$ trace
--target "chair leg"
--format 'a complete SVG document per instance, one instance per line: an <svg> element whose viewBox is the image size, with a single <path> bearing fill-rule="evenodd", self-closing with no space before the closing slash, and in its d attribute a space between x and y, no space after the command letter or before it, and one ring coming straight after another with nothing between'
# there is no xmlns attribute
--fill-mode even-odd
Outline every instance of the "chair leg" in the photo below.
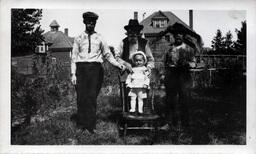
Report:
<svg viewBox="0 0 256 154"><path fill-rule="evenodd" d="M157 137L158 133L158 126L157 122L155 123L154 124L154 141L157 142L158 136Z"/></svg>
<svg viewBox="0 0 256 154"><path fill-rule="evenodd" d="M155 143L156 143L158 138L157 139L158 131L158 126L157 122L153 122L155 121L151 122L151 126L153 129L151 131L151 141L152 139L151 145Z"/></svg>
<svg viewBox="0 0 256 154"><path fill-rule="evenodd" d="M127 128L127 123L125 123L124 126L124 130L123 139L125 144L126 144L126 140Z"/></svg>

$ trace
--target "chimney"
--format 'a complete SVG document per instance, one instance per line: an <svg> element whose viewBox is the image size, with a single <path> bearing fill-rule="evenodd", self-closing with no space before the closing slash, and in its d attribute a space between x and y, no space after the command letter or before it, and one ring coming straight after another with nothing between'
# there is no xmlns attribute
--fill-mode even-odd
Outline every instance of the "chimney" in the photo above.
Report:
<svg viewBox="0 0 256 154"><path fill-rule="evenodd" d="M189 26L193 31L193 10L189 10Z"/></svg>
<svg viewBox="0 0 256 154"><path fill-rule="evenodd" d="M136 10L134 13L134 19L137 20L138 20L138 12Z"/></svg>
<svg viewBox="0 0 256 154"><path fill-rule="evenodd" d="M143 14L143 19L141 20L144 20L146 13L145 11Z"/></svg>
<svg viewBox="0 0 256 154"><path fill-rule="evenodd" d="M68 28L65 28L64 31L65 35L68 36Z"/></svg>

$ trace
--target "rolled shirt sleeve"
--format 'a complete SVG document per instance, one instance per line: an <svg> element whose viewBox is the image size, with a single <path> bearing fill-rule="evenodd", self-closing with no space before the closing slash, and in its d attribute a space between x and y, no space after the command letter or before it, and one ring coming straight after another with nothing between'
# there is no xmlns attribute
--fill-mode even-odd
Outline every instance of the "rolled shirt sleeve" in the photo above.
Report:
<svg viewBox="0 0 256 154"><path fill-rule="evenodd" d="M106 42L102 39L101 41L101 45L100 43L101 47L100 48L102 52L103 57L113 65L117 67L121 68L121 64L115 59L109 48L109 47Z"/></svg>
<svg viewBox="0 0 256 154"><path fill-rule="evenodd" d="M126 62L121 58L123 53L123 41L122 41L117 48L117 49L114 50L115 54L115 57L117 61L121 64L125 65Z"/></svg>
<svg viewBox="0 0 256 154"><path fill-rule="evenodd" d="M75 74L76 72L76 66L77 58L79 50L79 45L76 37L74 40L72 52L71 57L71 74Z"/></svg>

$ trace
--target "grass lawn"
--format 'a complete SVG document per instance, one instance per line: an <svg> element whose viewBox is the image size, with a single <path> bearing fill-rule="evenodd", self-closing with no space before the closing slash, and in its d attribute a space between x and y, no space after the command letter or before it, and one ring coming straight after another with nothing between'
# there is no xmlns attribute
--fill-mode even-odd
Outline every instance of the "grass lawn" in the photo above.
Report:
<svg viewBox="0 0 256 154"><path fill-rule="evenodd" d="M76 112L76 96L74 90L70 90L68 94L62 97L61 99L54 108L47 110L42 110L32 117L31 122L28 126L19 129L11 134L11 143L14 145L121 145L125 144L123 138L119 133L118 124L118 120L120 117L121 109L121 105L117 87L111 88L103 87L98 98L97 111L97 134L89 134L78 129L76 127L74 123L70 121L70 116ZM197 90L193 91L189 106L190 112L190 132L187 131L178 126L167 131L160 131L158 134L158 139L153 141L153 144L167 145L192 144L246 144L246 110L245 89L240 87L226 90L217 89ZM126 140L126 144L133 145L145 145L152 144L152 139L150 136L148 131L129 131ZM164 105L164 95L163 91L157 91L156 94L155 101L159 115Z"/></svg>

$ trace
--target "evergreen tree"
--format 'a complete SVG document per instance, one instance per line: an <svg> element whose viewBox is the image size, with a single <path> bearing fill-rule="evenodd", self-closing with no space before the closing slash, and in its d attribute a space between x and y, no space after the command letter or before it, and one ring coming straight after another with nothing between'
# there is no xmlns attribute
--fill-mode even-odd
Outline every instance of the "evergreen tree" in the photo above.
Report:
<svg viewBox="0 0 256 154"><path fill-rule="evenodd" d="M22 55L29 54L34 52L36 46L41 42L43 37L42 35L43 31L40 26L40 22L42 15L42 10L40 9L12 9L11 12L11 52L12 56Z"/></svg>
<svg viewBox="0 0 256 154"><path fill-rule="evenodd" d="M229 31L225 34L227 35L224 37L225 53L226 54L232 54L234 42L232 40L233 37L231 31Z"/></svg>
<svg viewBox="0 0 256 154"><path fill-rule="evenodd" d="M224 51L225 46L224 41L224 37L222 35L222 31L221 33L220 29L217 29L216 35L213 39L212 41L212 45L211 46L214 51L215 54L219 54L222 53L223 49Z"/></svg>
<svg viewBox="0 0 256 154"><path fill-rule="evenodd" d="M246 21L244 21L240 24L242 24L242 26L240 30L236 29L237 37L237 41L235 43L235 48L239 54L246 54Z"/></svg>

